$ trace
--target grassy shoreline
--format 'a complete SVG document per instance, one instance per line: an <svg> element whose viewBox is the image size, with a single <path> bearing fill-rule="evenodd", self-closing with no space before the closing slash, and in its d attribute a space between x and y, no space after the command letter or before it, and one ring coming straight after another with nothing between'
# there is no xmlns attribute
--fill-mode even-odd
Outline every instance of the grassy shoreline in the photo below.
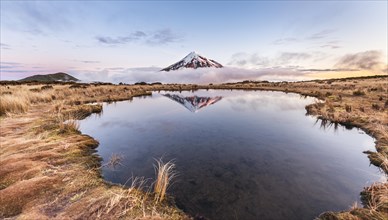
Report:
<svg viewBox="0 0 388 220"><path fill-rule="evenodd" d="M260 90L290 92L315 97L323 101L306 106L307 113L332 122L359 127L376 139L376 152L366 152L371 162L388 176L388 84L388 76L323 80L290 83L284 82L273 83L244 81L240 83L209 85L175 84L131 85L25 84L18 85L2 84L0 88L2 102L0 108L1 119L0 180L0 218L13 217L20 219L105 218L111 219L120 218L149 219L187 219L191 218L175 207L171 199L160 203L154 202L152 193L139 190L135 183L130 189L107 183L102 179L99 169L102 159L94 154L98 142L86 135L80 134L76 124L68 124L67 120L80 119L103 110L100 104L92 105L88 103L128 100L135 96L150 95L152 91L168 90L175 91L206 89L227 89ZM388 183L367 186L362 192L363 207L355 207L343 212L327 212L321 215L320 219L388 219Z"/></svg>

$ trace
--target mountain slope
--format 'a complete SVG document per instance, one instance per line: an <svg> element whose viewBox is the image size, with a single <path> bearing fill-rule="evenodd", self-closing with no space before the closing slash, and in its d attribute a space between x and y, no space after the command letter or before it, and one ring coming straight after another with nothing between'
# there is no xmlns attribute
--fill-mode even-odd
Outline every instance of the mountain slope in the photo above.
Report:
<svg viewBox="0 0 388 220"><path fill-rule="evenodd" d="M190 111L193 112L197 112L201 109L208 106L213 104L221 100L222 98L221 96L211 97L201 97L195 96L185 97L181 95L167 93L167 94L162 95L164 96L172 100L173 100L182 105Z"/></svg>
<svg viewBox="0 0 388 220"><path fill-rule="evenodd" d="M19 81L23 82L30 81L49 82L58 81L69 82L73 81L71 82L79 81L78 79L66 73L60 72L58 73L43 75L35 75L19 80Z"/></svg>
<svg viewBox="0 0 388 220"><path fill-rule="evenodd" d="M200 55L195 52L191 52L185 57L181 60L161 70L162 71L168 71L181 69L186 68L193 68L193 69L209 67L222 68L223 66L219 63L211 59L209 59Z"/></svg>

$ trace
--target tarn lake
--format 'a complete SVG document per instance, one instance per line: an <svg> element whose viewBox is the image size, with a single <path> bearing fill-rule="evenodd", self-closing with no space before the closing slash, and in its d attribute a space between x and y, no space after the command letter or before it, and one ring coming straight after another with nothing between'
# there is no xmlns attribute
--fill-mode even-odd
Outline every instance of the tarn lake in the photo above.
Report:
<svg viewBox="0 0 388 220"><path fill-rule="evenodd" d="M104 103L102 114L90 116L80 122L80 131L91 136L100 142L97 152L103 159L102 164L107 163L112 154L119 154L123 156L120 166L114 168L106 166L101 169L104 179L113 183L131 185L130 177L142 177L149 178L149 186L155 178L154 164L156 159L162 158L166 162L173 159L178 173L168 191L169 195L173 196L178 207L193 216L201 216L211 219L299 219L312 219L325 211L336 211L348 209L352 203L360 201L360 190L374 182L384 178L376 167L370 165L369 160L363 151L374 150L374 139L359 129L327 124L311 116L306 116L305 106L314 102L315 98L279 92L227 90L200 90L194 91L170 92L166 91L154 92L151 96L137 97L132 100L113 103Z"/></svg>

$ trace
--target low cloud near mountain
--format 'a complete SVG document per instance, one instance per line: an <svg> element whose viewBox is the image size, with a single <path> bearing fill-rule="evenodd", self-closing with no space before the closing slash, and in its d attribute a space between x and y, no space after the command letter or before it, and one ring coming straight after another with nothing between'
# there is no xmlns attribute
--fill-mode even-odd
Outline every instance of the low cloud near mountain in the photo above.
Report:
<svg viewBox="0 0 388 220"><path fill-rule="evenodd" d="M233 82L245 80L269 80L271 81L286 80L290 81L306 79L304 72L293 69L277 69L271 68L256 70L236 68L235 67L213 68L187 69L165 72L159 70L162 68L152 67L144 67L142 68L129 68L125 69L115 68L105 69L101 71L76 71L80 73L76 73L72 74L82 80L89 81L105 81L117 83L121 82L128 83L132 83L144 81L145 82L179 83L196 83L203 84L212 83Z"/></svg>

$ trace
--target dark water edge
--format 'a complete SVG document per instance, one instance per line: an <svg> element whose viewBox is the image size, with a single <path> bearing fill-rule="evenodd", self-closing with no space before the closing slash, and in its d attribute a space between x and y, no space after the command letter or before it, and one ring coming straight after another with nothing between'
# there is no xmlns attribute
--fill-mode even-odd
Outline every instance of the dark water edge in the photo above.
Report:
<svg viewBox="0 0 388 220"><path fill-rule="evenodd" d="M131 176L143 176L154 180L154 158L163 157L164 161L174 159L179 175L168 192L174 196L178 206L191 215L200 215L212 219L312 219L323 211L347 209L352 202L359 201L359 193L363 187L383 177L376 168L369 166L369 160L361 151L374 149L373 139L358 129L347 129L342 126L326 126L313 117L305 116L304 106L313 102L314 98L304 98L298 95L278 92L261 92L200 90L195 92L169 93L182 96L177 102L155 92L152 97L135 98L132 102L120 102L113 104L104 104L104 111L101 116L91 117L81 121L80 130L100 141L98 152L106 162L113 153L124 154L123 166L114 169L105 167L103 173L105 179L115 183L125 184ZM206 102L215 97L223 98L207 106ZM203 106L198 111L195 105L199 103Z"/></svg>

